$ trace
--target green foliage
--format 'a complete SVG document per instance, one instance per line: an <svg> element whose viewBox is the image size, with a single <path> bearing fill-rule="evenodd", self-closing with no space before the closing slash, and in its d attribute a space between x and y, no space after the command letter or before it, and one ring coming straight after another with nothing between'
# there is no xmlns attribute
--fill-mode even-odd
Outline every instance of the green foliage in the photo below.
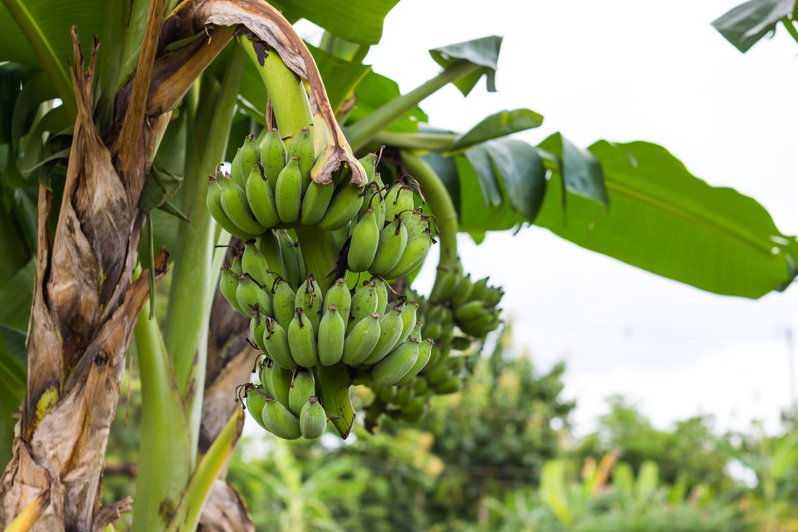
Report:
<svg viewBox="0 0 798 532"><path fill-rule="evenodd" d="M737 6L712 22L713 26L733 45L740 51L745 53L755 44L764 37L775 30L776 24L783 19L785 25L792 25L792 20L786 17L792 16L797 4L792 0L750 0Z"/></svg>

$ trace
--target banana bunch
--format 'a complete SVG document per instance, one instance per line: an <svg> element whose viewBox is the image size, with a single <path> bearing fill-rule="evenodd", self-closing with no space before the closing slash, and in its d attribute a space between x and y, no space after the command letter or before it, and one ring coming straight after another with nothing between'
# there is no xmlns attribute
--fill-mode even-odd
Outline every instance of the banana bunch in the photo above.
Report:
<svg viewBox="0 0 798 532"><path fill-rule="evenodd" d="M266 359L259 364L258 383L254 384L249 383L240 387L243 391L244 398L242 402L254 420L263 428L281 438L291 440L300 438L313 439L319 438L326 431L328 415L317 397L314 375L306 370L291 371L278 367L270 359Z"/></svg>
<svg viewBox="0 0 798 532"><path fill-rule="evenodd" d="M212 215L219 225L231 234L243 240L253 239L274 228L290 228L298 225L317 226L329 232L342 228L356 215L363 202L363 187L352 185L347 178L351 173L348 168L339 172L337 181L321 184L311 180L311 171L316 161L314 143L310 128L305 127L292 141L288 149L277 128L268 132L260 145L252 135L247 136L232 161L230 174L223 173L220 166L210 178L206 202ZM376 156L366 156L370 159L376 160Z"/></svg>
<svg viewBox="0 0 798 532"><path fill-rule="evenodd" d="M438 305L430 310L430 321L441 321L443 330L453 322L464 334L477 338L484 339L487 335L498 327L500 323L500 310L498 306L504 293L502 288L489 285L487 277L472 283L470 275L463 275L460 267L449 269L437 279L429 298L430 303ZM430 331L431 336L436 337L435 331Z"/></svg>
<svg viewBox="0 0 798 532"><path fill-rule="evenodd" d="M410 273L422 263L434 241L429 216L419 209L415 209L414 189L400 180L395 181L390 187L384 187L379 174L375 174L374 178L367 186L366 198L359 210L357 218L351 222L347 256L348 269L353 272L368 272L386 279L396 279Z"/></svg>

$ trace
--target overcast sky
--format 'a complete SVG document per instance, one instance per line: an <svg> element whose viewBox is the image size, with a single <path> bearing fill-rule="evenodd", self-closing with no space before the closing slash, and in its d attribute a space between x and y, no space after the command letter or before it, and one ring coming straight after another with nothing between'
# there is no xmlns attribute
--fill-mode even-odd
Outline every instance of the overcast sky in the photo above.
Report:
<svg viewBox="0 0 798 532"><path fill-rule="evenodd" d="M432 125L464 131L492 112L526 106L546 116L544 126L520 136L535 143L558 130L583 147L601 138L617 141L647 140L661 144L682 160L691 172L714 185L730 186L762 202L785 234L798 234L798 183L794 171L798 142L792 125L798 123L795 95L798 88L798 46L781 30L774 40L761 42L743 56L709 26L712 20L740 2L719 0L655 2L628 1L402 0L387 18L383 40L366 58L375 70L397 80L405 93L438 72L426 49L492 34L504 35L497 80L498 93L486 93L482 84L466 99L450 86L422 103ZM779 411L790 403L786 328L798 329L798 286L756 301L717 296L655 276L578 247L536 226L516 235L490 234L480 248L464 237L459 243L465 267L477 277L487 275L507 288L504 307L514 320L517 348L530 352L536 364L544 370L560 359L567 360L566 395L577 399L576 428L582 432L590 429L597 415L605 411L604 397L619 392L638 403L659 427L698 413L714 414L718 429L747 428L752 418L762 418L771 429L777 428ZM431 283L432 271L420 278L422 287Z"/></svg>

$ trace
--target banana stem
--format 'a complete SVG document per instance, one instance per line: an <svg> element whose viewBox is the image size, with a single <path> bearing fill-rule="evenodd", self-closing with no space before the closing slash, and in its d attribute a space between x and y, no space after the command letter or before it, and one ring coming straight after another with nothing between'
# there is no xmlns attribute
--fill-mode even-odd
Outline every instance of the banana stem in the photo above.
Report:
<svg viewBox="0 0 798 532"><path fill-rule="evenodd" d="M308 272L312 272L323 293L325 293L331 284L336 280L329 274L335 270L338 258L338 249L330 232L322 231L315 227L300 226L295 229L300 245L300 249Z"/></svg>
<svg viewBox="0 0 798 532"><path fill-rule="evenodd" d="M356 151L362 148L373 139L375 135L383 130L398 118L413 108L420 102L446 85L467 76L484 67L462 60L452 64L437 75L410 92L387 103L363 119L346 129L345 133L352 149Z"/></svg>
<svg viewBox="0 0 798 532"><path fill-rule="evenodd" d="M234 113L234 108L244 64L243 52L236 51L228 64L218 96L215 100L206 100L202 103L214 110L208 116L209 120L200 120L196 125L196 130L205 132L206 137L201 145L200 165L188 165L184 206L191 222L182 226L174 256L174 269L169 301L166 329L166 348L172 359L176 378L190 424L192 440L192 464L195 457L200 423L206 358L208 321L215 288L211 268L215 238L214 224L205 203L207 184L205 176L212 172L216 164L224 158Z"/></svg>
<svg viewBox="0 0 798 532"><path fill-rule="evenodd" d="M380 144L401 148L434 151L444 151L454 144L457 135L450 133L403 133L387 131L382 131L374 136L373 140Z"/></svg>
<svg viewBox="0 0 798 532"><path fill-rule="evenodd" d="M313 123L307 94L302 81L295 73L288 68L276 52L270 50L265 57L259 56L252 42L244 35L239 35L237 39L238 43L255 65L271 101L273 110L281 135L292 137L285 142L289 147L293 138L297 136L301 129Z"/></svg>
<svg viewBox="0 0 798 532"><path fill-rule="evenodd" d="M440 251L439 266L439 276L441 271L456 265L458 261L457 252L457 239L458 223L457 212L448 191L438 175L429 165L413 152L406 150L402 150L401 155L404 166L407 170L419 184L433 214L434 214L439 238Z"/></svg>

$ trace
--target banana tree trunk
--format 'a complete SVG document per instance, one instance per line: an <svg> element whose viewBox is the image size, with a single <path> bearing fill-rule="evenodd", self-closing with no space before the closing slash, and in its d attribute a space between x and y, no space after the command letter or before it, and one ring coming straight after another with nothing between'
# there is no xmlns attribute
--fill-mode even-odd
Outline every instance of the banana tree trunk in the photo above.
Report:
<svg viewBox="0 0 798 532"><path fill-rule="evenodd" d="M96 58L96 45L92 51L85 71L81 47L73 27L72 81L78 109L65 186L54 235L49 232L53 195L45 186L40 187L38 206L38 256L28 347L28 392L15 433L13 457L0 480L0 524L8 524L24 507L41 494L49 493L50 503L35 525L35 530L89 530L101 527L130 505L129 499L107 508L100 505L103 461L109 430L116 408L128 340L138 312L148 293L144 278L131 283L133 263L143 216L136 206L146 172L148 151L169 116L165 115L122 128L117 142L109 147L100 136L93 121L93 80Z"/></svg>

